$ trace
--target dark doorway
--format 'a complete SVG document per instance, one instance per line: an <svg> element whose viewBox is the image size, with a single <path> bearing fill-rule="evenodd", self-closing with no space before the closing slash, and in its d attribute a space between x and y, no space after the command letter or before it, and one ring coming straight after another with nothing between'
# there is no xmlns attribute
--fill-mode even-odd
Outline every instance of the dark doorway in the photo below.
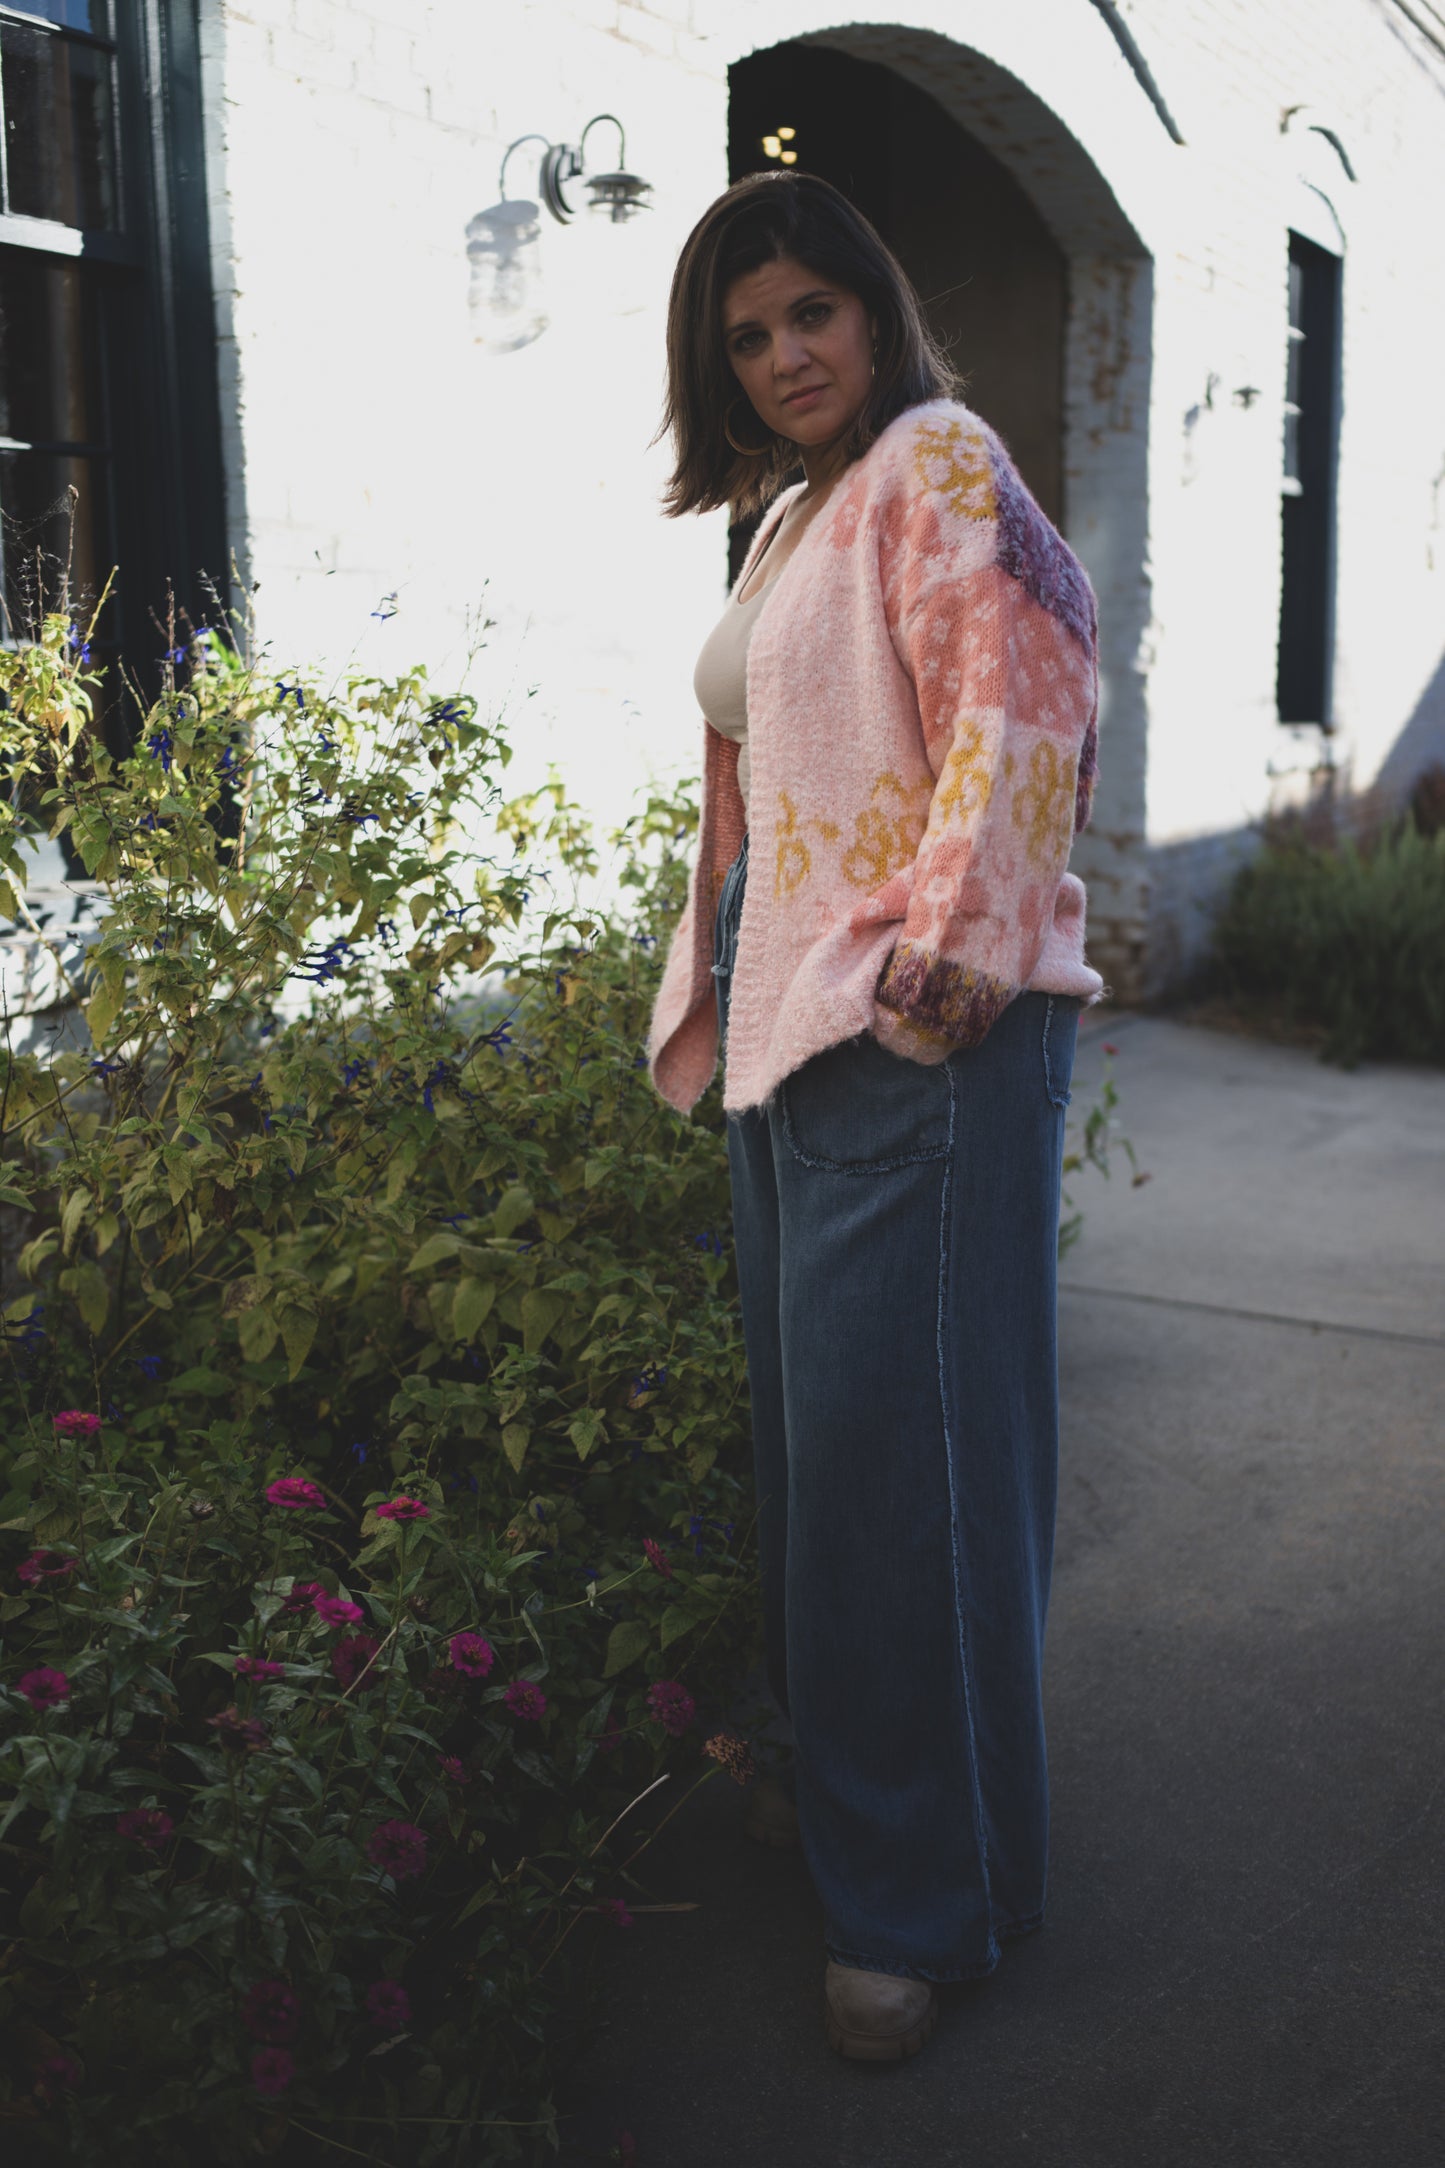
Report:
<svg viewBox="0 0 1445 2168"><path fill-rule="evenodd" d="M1341 343L1341 264L1334 254L1292 232L1289 243L1289 317L1282 490L1282 574L1277 696L1279 721L1331 727Z"/></svg>
<svg viewBox="0 0 1445 2168"><path fill-rule="evenodd" d="M1068 262L1029 199L1004 166L954 122L933 98L886 67L817 45L783 44L738 62L730 69L730 179L785 163L830 180L869 218L909 272L933 326L963 380L965 399L1002 435L1032 492L1056 525L1063 522L1063 367Z"/></svg>

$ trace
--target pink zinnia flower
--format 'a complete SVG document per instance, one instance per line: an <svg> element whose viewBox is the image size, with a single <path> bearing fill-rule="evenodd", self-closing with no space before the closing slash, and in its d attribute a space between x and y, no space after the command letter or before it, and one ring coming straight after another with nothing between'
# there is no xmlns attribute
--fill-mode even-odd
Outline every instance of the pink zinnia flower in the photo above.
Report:
<svg viewBox="0 0 1445 2168"><path fill-rule="evenodd" d="M445 1781L459 1786L464 1785L469 1781L468 1773L462 1760L457 1755L443 1755L438 1762L438 1772Z"/></svg>
<svg viewBox="0 0 1445 2168"><path fill-rule="evenodd" d="M301 2010L299 1998L285 1981L273 1979L258 1982L248 1991L241 2006L241 2023L252 2038L272 2045L288 2042L294 2038L300 2024Z"/></svg>
<svg viewBox="0 0 1445 2168"><path fill-rule="evenodd" d="M430 1517L430 1508L422 1501L413 1497L403 1495L379 1505L375 1508L378 1518L406 1522Z"/></svg>
<svg viewBox="0 0 1445 2168"><path fill-rule="evenodd" d="M1118 1048L1116 1044L1109 1042L1102 1042L1102 1049L1107 1055L1114 1056L1119 1052Z"/></svg>
<svg viewBox="0 0 1445 2168"><path fill-rule="evenodd" d="M23 1585L32 1586L44 1580L64 1578L75 1570L75 1560L49 1549L38 1549L17 1568L17 1577Z"/></svg>
<svg viewBox="0 0 1445 2168"><path fill-rule="evenodd" d="M294 2059L288 2049L278 2046L265 2046L257 2049L251 2059L252 2082L257 2093L266 2097L275 2097L285 2092L294 2079L295 2071Z"/></svg>
<svg viewBox="0 0 1445 2168"><path fill-rule="evenodd" d="M57 1414L53 1419L53 1427L59 1435L67 1437L94 1437L102 1428L100 1416L85 1411L71 1409Z"/></svg>
<svg viewBox="0 0 1445 2168"><path fill-rule="evenodd" d="M120 1813L116 1825L117 1833L122 1837L136 1842L148 1850L159 1854L174 1831L174 1823L169 1814L157 1808L136 1808Z"/></svg>
<svg viewBox="0 0 1445 2168"><path fill-rule="evenodd" d="M650 1714L671 1736L680 1736L688 1730L696 1716L696 1705L693 1696L676 1680L663 1680L655 1683L648 1691L646 1699Z"/></svg>
<svg viewBox="0 0 1445 2168"><path fill-rule="evenodd" d="M599 1913L612 1920L613 1924L620 1928L630 1927L633 1923L632 1916L621 1898L613 1898L599 1900L596 1909Z"/></svg>
<svg viewBox="0 0 1445 2168"><path fill-rule="evenodd" d="M315 1598L326 1593L324 1585L315 1581L295 1582L290 1592L283 1600L283 1613L294 1615L313 1608Z"/></svg>
<svg viewBox="0 0 1445 2168"><path fill-rule="evenodd" d="M366 1672L365 1685L375 1684L378 1676L375 1668L367 1669L381 1645L373 1636L362 1634L343 1638L334 1645L331 1654L331 1665L335 1677L344 1692Z"/></svg>
<svg viewBox="0 0 1445 2168"><path fill-rule="evenodd" d="M69 1681L64 1673L50 1667L39 1667L22 1676L18 1683L20 1692L29 1702L34 1711L43 1712L66 1701L70 1694Z"/></svg>
<svg viewBox="0 0 1445 2168"><path fill-rule="evenodd" d="M265 1498L270 1505L289 1510L326 1510L327 1501L323 1493L312 1480L302 1477L293 1476L276 1479L266 1487Z"/></svg>
<svg viewBox="0 0 1445 2168"><path fill-rule="evenodd" d="M258 1718L243 1718L234 1704L207 1720L209 1726L217 1730L223 1747L255 1753L265 1749L268 1742L268 1734L265 1726Z"/></svg>
<svg viewBox="0 0 1445 2168"><path fill-rule="evenodd" d="M322 1593L312 1598L312 1608L327 1626L336 1627L354 1624L362 1620L364 1614L361 1607L350 1601L339 1596Z"/></svg>
<svg viewBox="0 0 1445 2168"><path fill-rule="evenodd" d="M81 2068L75 2058L63 2051L43 2059L35 2068L35 2091L45 2103L50 2104L59 2093L75 2089L81 2081Z"/></svg>
<svg viewBox="0 0 1445 2168"><path fill-rule="evenodd" d="M259 1682L278 1680L285 1676L285 1664L249 1655L237 1656L234 1672L239 1676Z"/></svg>
<svg viewBox="0 0 1445 2168"><path fill-rule="evenodd" d="M668 1561L668 1556L654 1539L648 1537L643 1539L643 1550L648 1560L659 1574L665 1578L674 1578L673 1570Z"/></svg>
<svg viewBox="0 0 1445 2168"><path fill-rule="evenodd" d="M462 1631L452 1636L449 1646L452 1667L470 1678L486 1677L494 1665L494 1652L485 1638L475 1631Z"/></svg>
<svg viewBox="0 0 1445 2168"><path fill-rule="evenodd" d="M372 1862L397 1880L415 1878L425 1871L427 1839L426 1833L415 1825L396 1819L380 1824L368 1841L367 1852Z"/></svg>
<svg viewBox="0 0 1445 2168"><path fill-rule="evenodd" d="M503 1696L504 1703L514 1716L530 1721L539 1721L545 1712L547 1705L546 1696L537 1685L527 1680L519 1679L508 1684Z"/></svg>
<svg viewBox="0 0 1445 2168"><path fill-rule="evenodd" d="M411 2022L411 2008L408 1993L400 1983L391 1979L383 1979L374 1983L365 1994L365 2006L370 2023L381 2029L394 2030L404 2027Z"/></svg>

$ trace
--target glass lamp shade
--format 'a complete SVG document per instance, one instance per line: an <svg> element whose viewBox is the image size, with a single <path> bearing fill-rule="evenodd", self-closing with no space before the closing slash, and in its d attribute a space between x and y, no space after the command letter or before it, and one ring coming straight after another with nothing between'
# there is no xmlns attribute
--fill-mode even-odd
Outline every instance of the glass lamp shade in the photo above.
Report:
<svg viewBox="0 0 1445 2168"><path fill-rule="evenodd" d="M538 204L529 200L503 201L473 216L466 229L469 272L468 302L472 314L474 342L491 352L512 352L531 343L547 328L548 317L541 305L540 213Z"/></svg>

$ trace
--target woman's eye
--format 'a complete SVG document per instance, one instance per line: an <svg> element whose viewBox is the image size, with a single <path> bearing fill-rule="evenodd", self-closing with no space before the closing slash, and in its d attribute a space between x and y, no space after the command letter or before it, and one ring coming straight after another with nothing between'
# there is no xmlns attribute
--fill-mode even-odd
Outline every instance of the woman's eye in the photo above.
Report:
<svg viewBox="0 0 1445 2168"><path fill-rule="evenodd" d="M811 321L815 323L826 321L832 312L830 304L816 303L808 306L801 314L801 321Z"/></svg>

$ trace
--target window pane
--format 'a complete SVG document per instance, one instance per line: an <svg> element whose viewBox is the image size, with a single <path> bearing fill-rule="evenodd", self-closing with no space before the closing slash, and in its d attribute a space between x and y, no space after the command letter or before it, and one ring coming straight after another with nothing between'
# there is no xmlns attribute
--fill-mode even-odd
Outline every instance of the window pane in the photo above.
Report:
<svg viewBox="0 0 1445 2168"><path fill-rule="evenodd" d="M1300 392L1302 373L1302 359L1303 337L1291 336L1288 343L1287 354L1286 390L1285 395L1287 402L1297 407L1300 403Z"/></svg>
<svg viewBox="0 0 1445 2168"><path fill-rule="evenodd" d="M99 593L106 574L100 564L99 538L105 531L102 461L36 452L0 452L0 547L5 609L4 629L10 637L26 636L46 610L62 607L87 611Z"/></svg>
<svg viewBox="0 0 1445 2168"><path fill-rule="evenodd" d="M1297 494L1300 487L1300 454L1299 441L1300 413L1297 407L1286 406L1284 421L1284 476L1287 482L1293 483Z"/></svg>
<svg viewBox="0 0 1445 2168"><path fill-rule="evenodd" d="M99 346L94 275L79 264L8 249L0 251L0 436L34 442L90 443L102 436L98 383Z"/></svg>
<svg viewBox="0 0 1445 2168"><path fill-rule="evenodd" d="M43 17L63 27L88 31L98 35L108 34L105 0L16 0L16 4L26 13Z"/></svg>
<svg viewBox="0 0 1445 2168"><path fill-rule="evenodd" d="M9 211L87 228L112 228L116 222L111 59L107 53L34 26L0 22Z"/></svg>

